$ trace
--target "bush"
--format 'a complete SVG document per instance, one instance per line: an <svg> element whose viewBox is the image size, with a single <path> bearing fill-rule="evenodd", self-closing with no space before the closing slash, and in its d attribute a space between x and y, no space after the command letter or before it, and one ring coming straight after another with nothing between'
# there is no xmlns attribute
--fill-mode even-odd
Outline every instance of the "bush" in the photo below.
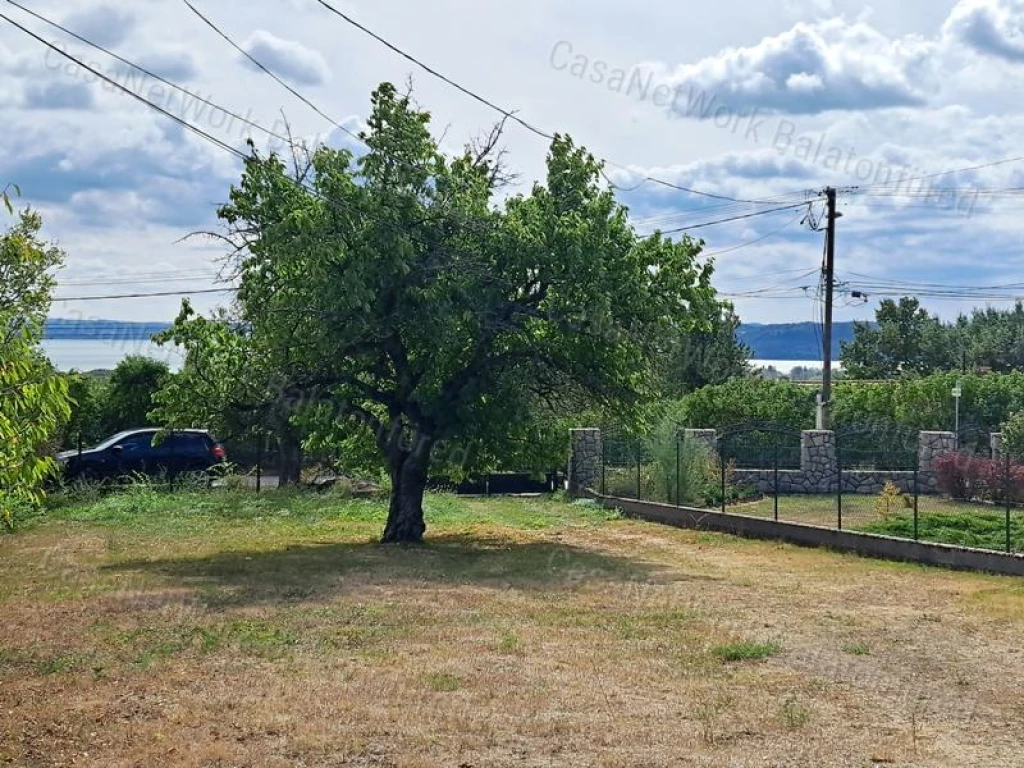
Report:
<svg viewBox="0 0 1024 768"><path fill-rule="evenodd" d="M1024 465L1012 461L1008 469L1005 459L994 460L980 458L963 453L950 453L936 458L934 464L940 491L951 498L961 500L1004 501L1024 501Z"/></svg>
<svg viewBox="0 0 1024 768"><path fill-rule="evenodd" d="M796 430L813 429L815 421L815 392L813 388L786 381L766 381L754 379L738 379L722 385L706 387L682 398L675 410L679 423L690 427L719 430L745 422L762 421L775 423Z"/></svg>
<svg viewBox="0 0 1024 768"><path fill-rule="evenodd" d="M969 499L971 494L970 463L974 457L954 452L937 457L933 462L933 467L936 473L939 490L945 495L955 499Z"/></svg>

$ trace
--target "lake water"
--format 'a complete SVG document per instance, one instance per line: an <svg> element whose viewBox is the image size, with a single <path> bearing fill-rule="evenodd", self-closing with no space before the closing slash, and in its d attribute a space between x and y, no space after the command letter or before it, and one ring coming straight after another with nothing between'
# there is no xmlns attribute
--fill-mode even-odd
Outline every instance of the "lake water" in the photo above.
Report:
<svg viewBox="0 0 1024 768"><path fill-rule="evenodd" d="M89 371L99 369L112 369L128 355L140 355L166 361L173 371L180 369L184 358L175 347L160 347L146 341L47 340L42 343L44 349L56 367L64 372L70 370ZM773 367L783 374L788 374L794 367L822 368L822 361L751 360L751 364L756 368ZM832 364L835 371L840 368L839 361Z"/></svg>
<svg viewBox="0 0 1024 768"><path fill-rule="evenodd" d="M41 345L54 365L61 371L77 370L85 372L100 369L112 370L124 358L131 355L140 355L167 362L172 370L179 370L183 362L183 357L175 347L161 347L147 341L122 341L72 340L44 340Z"/></svg>
<svg viewBox="0 0 1024 768"><path fill-rule="evenodd" d="M755 369L772 367L783 374L788 374L796 367L819 369L823 368L823 361L819 360L807 361L764 360L750 360L751 364ZM834 360L832 364L832 370L840 370L841 364L838 360Z"/></svg>

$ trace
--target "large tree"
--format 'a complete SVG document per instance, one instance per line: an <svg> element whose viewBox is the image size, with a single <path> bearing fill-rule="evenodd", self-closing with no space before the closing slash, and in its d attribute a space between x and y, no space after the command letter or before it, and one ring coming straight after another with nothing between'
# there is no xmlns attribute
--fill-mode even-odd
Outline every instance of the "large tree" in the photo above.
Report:
<svg viewBox="0 0 1024 768"><path fill-rule="evenodd" d="M954 335L953 330L925 310L915 298L903 297L898 302L888 299L882 301L876 313L875 323L856 322L854 340L841 346L841 360L846 374L852 379L888 379L906 375L923 375L939 371L952 370L960 366L959 345L951 342Z"/></svg>
<svg viewBox="0 0 1024 768"><path fill-rule="evenodd" d="M220 215L236 248L234 264L241 281L236 318L263 359L272 359L281 401L329 411L334 424L356 424L369 431L391 477L391 506L383 538L385 542L416 542L424 535L423 495L430 463L453 458L443 447L514 439L530 422L537 400L594 402L613 406L625 417L641 404L655 383L650 362L666 333L706 327L718 306L710 286L711 266L698 263L699 246L692 241L638 236L602 179L600 163L566 137L557 137L549 148L546 181L499 203L496 192L502 178L495 131L483 144L449 160L429 132L429 116L387 83L375 91L364 156L322 146L298 163L254 155Z"/></svg>
<svg viewBox="0 0 1024 768"><path fill-rule="evenodd" d="M40 238L41 220L38 214L30 210L20 214L16 223L0 236L0 522L11 528L18 512L38 504L42 499L42 484L54 467L52 458L46 455L46 448L70 415L66 381L53 368L38 348L55 283L52 272L63 262L63 252ZM10 204L5 191L0 197L6 207Z"/></svg>

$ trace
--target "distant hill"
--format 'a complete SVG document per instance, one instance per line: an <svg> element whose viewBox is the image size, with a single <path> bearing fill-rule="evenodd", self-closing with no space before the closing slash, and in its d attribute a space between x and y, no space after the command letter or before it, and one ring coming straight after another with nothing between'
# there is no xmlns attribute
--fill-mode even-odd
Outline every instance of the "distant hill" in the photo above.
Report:
<svg viewBox="0 0 1024 768"><path fill-rule="evenodd" d="M147 341L155 334L170 328L170 323L142 322L128 322L100 320L56 319L52 318L46 322L44 338L48 340L72 340L117 341L133 342L138 341Z"/></svg>
<svg viewBox="0 0 1024 768"><path fill-rule="evenodd" d="M752 358L763 360L798 361L816 361L822 358L820 332L816 324L809 322L792 324L743 324L739 329L738 338L752 350ZM841 343L854 340L854 322L834 323L833 343L834 357L838 359Z"/></svg>

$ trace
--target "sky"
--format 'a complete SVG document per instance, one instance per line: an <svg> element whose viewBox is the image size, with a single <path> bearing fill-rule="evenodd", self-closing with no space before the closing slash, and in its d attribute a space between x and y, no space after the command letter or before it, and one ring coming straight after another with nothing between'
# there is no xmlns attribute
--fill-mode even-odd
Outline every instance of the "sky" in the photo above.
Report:
<svg viewBox="0 0 1024 768"><path fill-rule="evenodd" d="M1024 186L1024 162L1004 162L1024 154L1024 0L906 0L874 6L836 0L720 0L710 3L517 0L514 4L461 0L330 0L338 9L456 81L545 131L567 133L602 159L640 233L734 220L688 230L716 262L716 285L747 322L806 322L820 316L814 296L822 257L821 202L813 202L827 185L839 188L836 320L870 318L881 296L910 284L1003 286L996 295L1024 294L1021 197L1010 189ZM174 319L181 296L81 301L95 295L214 290L224 246L198 233L219 231L215 211L241 173L238 158L114 89L0 18L0 185L13 182L45 219L45 233L68 252L52 315L149 321ZM311 0L191 1L219 27L331 119L331 123L247 61L179 0L18 0L27 7L279 135L287 124L294 135L339 146L357 146L335 123L357 132L368 112L370 92L382 81L411 82L445 148L453 153L496 123L497 113L431 76ZM1 0L0 12L230 146L244 150L247 137L266 150L281 149L280 142L225 113L160 86ZM503 137L524 192L543 172L547 141L512 124ZM924 305L949 320L981 301L923 297ZM191 298L197 308L210 311L229 296L205 293ZM646 177L707 194L688 193Z"/></svg>

